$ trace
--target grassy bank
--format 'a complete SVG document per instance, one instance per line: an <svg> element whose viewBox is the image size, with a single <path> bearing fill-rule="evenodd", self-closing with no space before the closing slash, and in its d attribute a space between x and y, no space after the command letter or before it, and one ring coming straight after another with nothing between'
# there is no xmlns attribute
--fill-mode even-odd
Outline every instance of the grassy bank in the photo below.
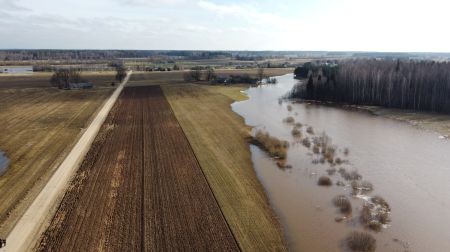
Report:
<svg viewBox="0 0 450 252"><path fill-rule="evenodd" d="M241 92L243 86L226 87L220 86L206 86L190 84L168 85L163 87L165 94L193 148L196 155L229 225L241 248L245 251L282 251L287 250L285 242L277 220L276 220L262 186L256 176L252 163L250 150L247 140L250 136L250 128L245 125L243 119L232 111L230 105L235 99L241 100L246 98Z"/></svg>

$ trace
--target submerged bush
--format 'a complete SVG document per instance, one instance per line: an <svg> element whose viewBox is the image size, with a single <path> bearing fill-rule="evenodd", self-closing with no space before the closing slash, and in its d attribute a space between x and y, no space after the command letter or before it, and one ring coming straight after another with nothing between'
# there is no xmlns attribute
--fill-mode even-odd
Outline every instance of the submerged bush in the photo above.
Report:
<svg viewBox="0 0 450 252"><path fill-rule="evenodd" d="M362 194L373 191L373 184L367 181L365 181L359 182L354 180L351 184L353 191L353 195Z"/></svg>
<svg viewBox="0 0 450 252"><path fill-rule="evenodd" d="M328 176L321 176L318 180L318 185L323 186L331 186L333 184L331 180Z"/></svg>
<svg viewBox="0 0 450 252"><path fill-rule="evenodd" d="M291 116L287 117L282 121L285 123L286 123L290 124L295 123L295 119Z"/></svg>
<svg viewBox="0 0 450 252"><path fill-rule="evenodd" d="M319 154L320 152L320 147L318 145L314 145L313 148L313 153L315 154Z"/></svg>
<svg viewBox="0 0 450 252"><path fill-rule="evenodd" d="M310 148L311 144L311 143L308 137L307 137L303 139L302 138L302 143L305 147Z"/></svg>
<svg viewBox="0 0 450 252"><path fill-rule="evenodd" d="M259 146L267 152L273 157L277 158L284 159L287 157L287 150L290 144L286 141L281 140L275 137L270 136L269 133L258 130L255 135L254 139L253 140L255 144Z"/></svg>
<svg viewBox="0 0 450 252"><path fill-rule="evenodd" d="M338 172L341 174L342 178L343 178L348 181L353 180L359 180L363 177L356 171L347 172L344 168L340 168Z"/></svg>
<svg viewBox="0 0 450 252"><path fill-rule="evenodd" d="M391 221L390 216L390 209L388 204L384 201L377 201L382 197L376 196L375 201L380 202L380 204L376 203L373 203L373 199L370 200L370 202L365 204L362 209L360 219L362 224L366 227L375 231L381 231L382 225L387 224Z"/></svg>
<svg viewBox="0 0 450 252"><path fill-rule="evenodd" d="M352 206L350 200L344 195L337 195L333 200L333 204L337 207L338 207L341 213L348 215L352 213Z"/></svg>
<svg viewBox="0 0 450 252"><path fill-rule="evenodd" d="M381 206L389 211L390 211L390 207L386 200L380 196L375 196L371 198L371 202L373 203Z"/></svg>
<svg viewBox="0 0 450 252"><path fill-rule="evenodd" d="M376 246L376 242L375 238L371 235L367 233L363 232L353 231L347 237L346 241L348 246L352 251L369 252L375 251Z"/></svg>
<svg viewBox="0 0 450 252"><path fill-rule="evenodd" d="M350 148L345 148L344 151L344 155L347 156L348 156L350 152L349 149Z"/></svg>
<svg viewBox="0 0 450 252"><path fill-rule="evenodd" d="M291 133L294 137L298 138L302 137L302 135L301 131L296 128L293 128L291 132Z"/></svg>
<svg viewBox="0 0 450 252"><path fill-rule="evenodd" d="M325 171L329 174L327 175L331 176L334 175L336 172L337 171L336 168L332 167L334 168L330 168Z"/></svg>

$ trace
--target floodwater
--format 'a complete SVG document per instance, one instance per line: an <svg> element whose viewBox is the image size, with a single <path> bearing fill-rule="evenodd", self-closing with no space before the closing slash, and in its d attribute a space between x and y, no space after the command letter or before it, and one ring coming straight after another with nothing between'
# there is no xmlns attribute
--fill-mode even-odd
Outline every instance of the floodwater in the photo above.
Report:
<svg viewBox="0 0 450 252"><path fill-rule="evenodd" d="M8 158L6 156L4 152L0 151L0 177L5 171L6 173L6 171L8 167L10 162Z"/></svg>
<svg viewBox="0 0 450 252"><path fill-rule="evenodd" d="M10 73L14 74L25 73L33 73L33 69L32 66L0 66L0 73Z"/></svg>
<svg viewBox="0 0 450 252"><path fill-rule="evenodd" d="M291 133L293 126L282 122L288 116L293 116L296 121L313 127L316 135L325 132L338 149L337 154L350 163L334 167L358 171L366 181L370 181L374 186L374 190L366 195L381 195L391 206L391 222L379 232L369 231L377 240L377 251L450 251L450 141L439 139L438 134L420 129L402 122L381 117L358 111L352 111L326 106L285 101L280 104L279 98L287 93L296 82L291 74L278 77L278 84L250 88L246 92L250 100L234 103L232 107L234 111L244 117L247 124L266 131L272 135L291 143L288 153L287 163L293 166L289 169L281 169L276 166L275 161L270 158L256 146L251 146L252 157L256 172L282 225L292 250L297 251L345 251L344 239L351 230L365 230L359 220L363 199L351 196L351 186L337 173L331 177L333 182L344 181L346 186L321 187L317 185L318 176L326 175L329 164L313 164L314 155L311 150L296 142ZM352 197L353 213L351 218L339 223L335 221L335 217L342 216L332 203L332 198L341 193ZM349 148L349 155L345 156L345 148ZM287 105L292 105L292 111L288 112Z"/></svg>

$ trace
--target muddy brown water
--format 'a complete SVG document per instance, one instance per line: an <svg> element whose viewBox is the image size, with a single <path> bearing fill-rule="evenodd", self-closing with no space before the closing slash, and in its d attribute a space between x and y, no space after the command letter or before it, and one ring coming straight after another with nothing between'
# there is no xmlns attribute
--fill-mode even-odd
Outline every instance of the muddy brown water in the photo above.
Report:
<svg viewBox="0 0 450 252"><path fill-rule="evenodd" d="M251 88L246 91L249 100L232 104L233 110L245 118L246 124L265 130L272 135L291 142L287 160L292 169L281 169L276 166L275 162L256 146L251 147L252 157L257 175L265 188L272 205L281 222L292 251L346 251L343 241L348 233L353 230L365 230L359 222L361 206L364 200L352 196L353 214L349 220L339 223L335 222L335 217L341 216L331 202L334 196L341 194L351 195L351 189L349 185L341 187L334 185L330 187L317 187L318 176L325 175L329 164L313 164L314 155L291 136L292 125L281 122L288 116L293 116L296 121L313 127L316 135L324 131L338 148L338 155L349 160L349 164L335 166L358 171L363 177L374 185L374 191L367 196L380 195L391 205L391 223L379 232L368 231L377 239L377 251L450 251L450 141L440 139L438 134L420 129L407 123L381 117L358 111L350 111L334 107L285 101L280 104L279 98L287 93L297 81L293 79L293 75L277 76L278 84ZM337 172L331 177L334 182L343 180ZM345 157L344 148L349 148L350 154ZM292 111L288 112L287 105L292 105Z"/></svg>
<svg viewBox="0 0 450 252"><path fill-rule="evenodd" d="M8 168L9 166L10 160L9 160L4 152L0 151L0 176L4 174Z"/></svg>

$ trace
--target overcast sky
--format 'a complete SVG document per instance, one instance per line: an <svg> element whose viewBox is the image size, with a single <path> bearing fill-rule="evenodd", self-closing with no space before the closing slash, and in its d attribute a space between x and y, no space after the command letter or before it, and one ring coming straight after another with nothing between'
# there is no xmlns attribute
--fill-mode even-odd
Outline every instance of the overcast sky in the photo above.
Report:
<svg viewBox="0 0 450 252"><path fill-rule="evenodd" d="M199 50L311 50L356 51L401 51L450 52L450 4L443 0L283 0L131 0L0 0L0 48L7 49L15 48L62 49L176 49Z"/></svg>

